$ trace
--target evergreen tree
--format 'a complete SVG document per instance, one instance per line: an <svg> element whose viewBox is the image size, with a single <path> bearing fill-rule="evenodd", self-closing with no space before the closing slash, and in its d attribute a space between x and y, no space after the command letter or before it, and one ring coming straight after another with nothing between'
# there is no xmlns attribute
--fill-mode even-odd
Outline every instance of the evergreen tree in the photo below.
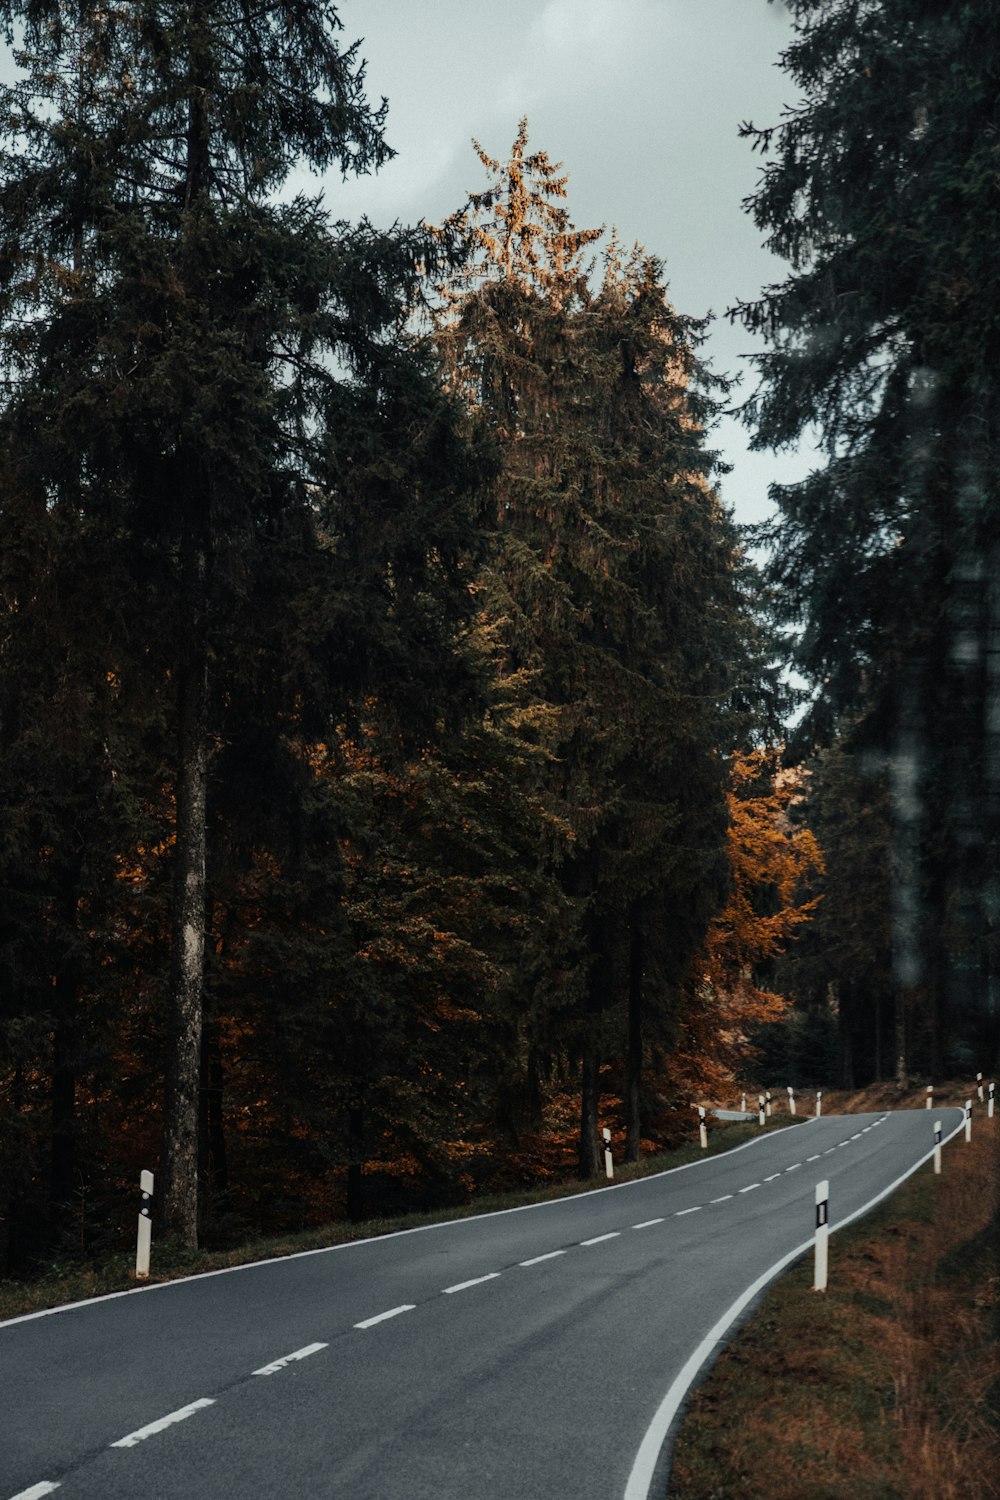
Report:
<svg viewBox="0 0 1000 1500"><path fill-rule="evenodd" d="M132 700L148 682L173 737L173 902L162 1195L167 1228L194 1243L210 783L221 754L242 730L232 710L264 688L271 713L301 714L306 690L328 685L338 665L357 683L380 660L394 662L397 683L441 666L449 608L464 597L455 554L468 540L467 471L428 355L405 346L405 328L425 265L436 263L427 235L333 225L319 200L275 197L294 165L365 172L384 160L383 110L371 110L356 48L341 49L334 7L316 0L246 7L202 0L160 8L65 5L64 0L5 6L11 39L17 31L21 78L2 92L7 145L1 164L0 352L7 381L0 436L22 491L30 474L39 506L79 517L96 540L97 565L123 579L106 658ZM358 610L380 618L370 649L358 660L342 625L353 607L354 641L366 634ZM423 633L424 660L404 675L399 644Z"/></svg>
<svg viewBox="0 0 1000 1500"><path fill-rule="evenodd" d="M816 883L822 899L801 939L780 966L780 978L794 996L799 1012L821 1015L835 1006L839 1047L839 1085L850 1089L891 1075L900 1048L893 1038L892 929L891 814L886 776L878 755L866 755L846 738L825 752L813 763L807 785L806 817L825 854L825 875Z"/></svg>
<svg viewBox="0 0 1000 1500"><path fill-rule="evenodd" d="M830 742L844 713L864 710L868 729L852 738L883 755L893 811L893 958L900 1083L905 1082L913 1013L927 1013L925 1034L940 1037L942 1025L982 1053L1000 1046L995 946L1000 792L997 698L997 348L1000 302L995 252L997 208L990 188L1000 49L989 9L887 0L791 0L795 36L782 61L803 99L776 128L745 131L769 158L751 208L771 247L791 263L788 279L739 311L749 326L770 336L761 387L747 406L759 446L783 446L814 424L822 436L826 465L799 484L775 488L781 516L768 532L775 549L769 578L779 589L786 621L799 631L798 663L818 688L809 726L818 742ZM941 1061L936 1043L924 1059L936 1071Z"/></svg>
<svg viewBox="0 0 1000 1500"><path fill-rule="evenodd" d="M548 936L549 973L560 972L560 1006L533 1015L530 1051L567 1051L581 1067L580 1172L598 1171L597 1113L601 1071L629 1012L633 1077L638 1078L646 974L655 970L657 994L675 993L721 891L725 822L720 716L733 687L725 663L739 646L736 540L705 478L712 462L702 439L711 404L695 390L697 326L675 314L665 295L660 264L639 250L627 257L612 243L603 280L592 288L584 256L601 232L575 230L563 205L566 180L542 152L529 153L523 120L506 164L475 148L491 180L453 223L470 245L465 275L446 286L438 334L453 382L502 451L502 470L495 486L497 543L479 587L505 644L504 672L522 677L546 766L535 793L547 811L535 856L576 912L575 922ZM638 1150L638 1093L635 1087L629 1142Z"/></svg>

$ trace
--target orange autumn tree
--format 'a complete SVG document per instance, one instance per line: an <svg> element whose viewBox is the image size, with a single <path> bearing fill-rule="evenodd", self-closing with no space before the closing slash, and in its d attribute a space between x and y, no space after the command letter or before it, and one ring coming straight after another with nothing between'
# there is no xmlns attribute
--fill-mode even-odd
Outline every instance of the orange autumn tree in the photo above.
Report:
<svg viewBox="0 0 1000 1500"><path fill-rule="evenodd" d="M679 1022L677 1044L668 1064L671 1091L688 1098L723 1096L730 1088L745 1056L747 1032L758 1023L779 1019L790 1002L755 981L762 965L783 952L801 925L809 920L822 897L809 895L810 877L823 872L823 854L811 830L792 821L789 809L803 797L806 771L782 769L773 750L759 749L731 756L728 798L730 821L727 845L731 884L728 902L711 924L702 949L695 962Z"/></svg>

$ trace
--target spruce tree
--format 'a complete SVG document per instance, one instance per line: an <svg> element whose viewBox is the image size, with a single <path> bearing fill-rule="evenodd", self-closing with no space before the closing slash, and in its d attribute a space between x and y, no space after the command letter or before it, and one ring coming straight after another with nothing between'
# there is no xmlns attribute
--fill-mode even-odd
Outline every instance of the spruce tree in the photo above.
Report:
<svg viewBox="0 0 1000 1500"><path fill-rule="evenodd" d="M561 971L561 1003L544 1014L530 1045L540 1054L553 1047L578 1059L581 1082L580 1171L597 1172L600 1064L614 1054L629 1011L633 1080L640 1070L643 976L657 954L657 993L674 994L722 889L725 821L720 715L733 687L727 662L739 649L735 538L706 478L712 462L703 440L711 403L695 392L697 326L677 316L665 295L660 264L639 250L627 257L612 242L603 280L592 286L585 255L601 231L574 229L563 205L566 180L543 152L530 153L523 120L506 164L475 148L491 180L454 222L471 247L464 278L445 287L438 334L454 383L500 448L503 466L495 486L497 541L480 586L504 643L503 671L523 676L547 761L535 793L546 810L536 857L577 915L550 943L549 969ZM635 1151L640 1131L635 1104L629 1133Z"/></svg>
<svg viewBox="0 0 1000 1500"><path fill-rule="evenodd" d="M278 683L285 716L347 660L349 642L334 633L349 611L347 599L318 607L339 583L385 621L378 635L401 680L399 643L425 627L428 662L449 635L441 612L462 593L451 574L469 515L448 412L427 356L405 349L404 331L424 267L437 259L427 235L336 226L316 197L278 198L293 166L364 173L385 160L384 110L368 107L357 49L339 46L337 11L320 0L247 8L231 2L99 8L44 0L3 10L22 73L0 100L8 145L0 165L0 203L6 228L0 272L0 351L8 384L0 419L3 444L51 512L78 513L125 579L107 659L134 699L147 681L172 736L174 882L162 1189L166 1226L188 1244L196 1242L198 1116L210 783L219 752L239 729L229 711L262 672ZM363 562L351 575L322 568L337 547ZM392 460L379 466L378 445L388 431ZM297 602L270 591L281 583L300 590ZM356 681L370 662L350 661Z"/></svg>
<svg viewBox="0 0 1000 1500"><path fill-rule="evenodd" d="M771 248L791 263L788 278L739 311L749 326L770 336L760 387L747 406L760 446L786 445L813 424L821 434L826 463L800 484L775 488L780 516L768 533L775 549L769 571L787 622L798 634L797 661L817 688L807 731L829 744L848 714L863 710L867 723L850 734L859 751L880 753L893 814L893 956L900 1083L910 1067L907 1039L917 1018L928 1036L950 1031L957 1047L995 1052L1000 1042L996 985L997 868L1000 765L997 742L997 361L1000 302L995 252L997 210L990 190L1000 48L989 9L886 0L792 0L795 35L782 60L803 99L776 127L745 130L766 157L762 184L749 205ZM943 1063L936 1044L919 1061L936 1071Z"/></svg>

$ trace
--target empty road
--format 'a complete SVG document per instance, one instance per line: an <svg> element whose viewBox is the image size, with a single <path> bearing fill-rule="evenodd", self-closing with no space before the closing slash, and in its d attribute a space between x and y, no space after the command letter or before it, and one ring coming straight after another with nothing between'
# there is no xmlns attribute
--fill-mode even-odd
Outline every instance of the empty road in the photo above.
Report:
<svg viewBox="0 0 1000 1500"><path fill-rule="evenodd" d="M962 1111L946 1109L812 1119L685 1168L605 1190L148 1288L0 1324L0 1499L143 1500L543 1500L662 1500L668 1432L680 1396L741 1298L751 1299L762 1277L812 1240L816 1183L829 1179L831 1229L867 1206L932 1151L932 1120L941 1119L946 1139L961 1127ZM831 1281L836 1279L836 1237L830 1249Z"/></svg>

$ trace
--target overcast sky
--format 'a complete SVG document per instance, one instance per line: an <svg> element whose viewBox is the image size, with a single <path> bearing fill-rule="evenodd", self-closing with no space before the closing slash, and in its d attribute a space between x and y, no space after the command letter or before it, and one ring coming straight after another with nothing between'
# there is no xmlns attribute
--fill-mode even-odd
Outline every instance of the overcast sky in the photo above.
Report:
<svg viewBox="0 0 1000 1500"><path fill-rule="evenodd" d="M484 183L470 140L474 135L492 156L506 159L521 116L528 115L531 147L543 149L570 174L568 210L577 226L616 225L627 244L637 240L665 262L672 300L682 313L716 315L706 350L716 370L744 374L744 390L755 378L742 357L754 346L746 333L723 318L727 308L783 276L785 267L761 249L759 233L740 205L757 181L761 164L737 133L741 120L773 124L793 98L792 87L775 63L791 32L782 5L764 0L502 0L339 0L345 42L361 38L370 100L389 99L387 139L398 155L375 176L327 183L327 204L337 217L369 216L376 224L438 222ZM744 428L727 419L714 437L734 470L721 481L722 496L743 522L766 515L769 480L796 477L808 468L808 455L749 455Z"/></svg>

